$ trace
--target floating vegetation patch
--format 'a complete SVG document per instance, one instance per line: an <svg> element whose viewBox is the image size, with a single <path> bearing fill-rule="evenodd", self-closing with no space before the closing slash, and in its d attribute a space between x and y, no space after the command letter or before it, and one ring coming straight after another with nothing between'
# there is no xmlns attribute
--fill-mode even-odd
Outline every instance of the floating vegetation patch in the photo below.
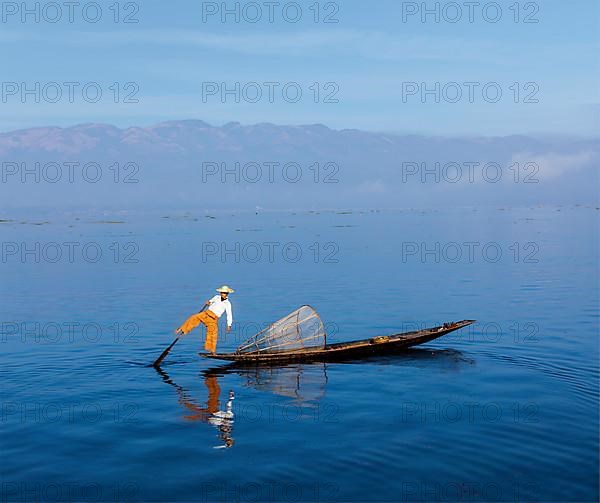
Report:
<svg viewBox="0 0 600 503"><path fill-rule="evenodd" d="M170 215L160 217L163 219L184 220L192 220L197 222L198 218L194 217L190 214L186 214L184 215Z"/></svg>

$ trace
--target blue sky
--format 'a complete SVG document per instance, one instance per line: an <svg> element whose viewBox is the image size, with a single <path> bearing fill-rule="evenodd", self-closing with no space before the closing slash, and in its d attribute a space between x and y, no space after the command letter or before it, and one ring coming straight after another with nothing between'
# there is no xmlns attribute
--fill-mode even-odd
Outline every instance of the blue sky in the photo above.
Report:
<svg viewBox="0 0 600 503"><path fill-rule="evenodd" d="M520 2L472 2L471 13L464 2L407 2L380 0L371 4L359 1L323 2L273 2L273 23L269 22L269 5L260 1L241 10L249 2L145 1L139 3L103 1L101 16L91 6L85 13L75 6L70 23L68 7L60 2L62 18L52 24L59 11L49 4L37 21L31 13L24 18L19 3L3 2L0 34L2 71L1 131L41 125L68 125L85 122L107 122L120 126L147 125L166 120L196 118L218 125L231 121L289 124L321 123L337 128L448 135L501 135L527 133L595 135L599 129L599 2L595 0ZM97 104L84 100L80 88L95 82L103 95ZM220 96L224 84L233 89L236 82L247 91L238 104L232 95ZM49 99L35 103L35 93L23 96L23 89L34 89L38 81ZM222 23L221 6L234 10L240 4L239 23L231 13ZM74 82L73 104L69 102L67 82ZM203 95L212 82L217 86L216 95ZM439 103L434 92L421 96L424 88L434 90L439 86ZM303 96L293 104L293 92L299 89ZM422 6L433 11L422 19ZM60 86L61 98L56 96L54 82ZM136 103L123 102L128 93ZM268 99L269 88L274 91L272 104ZM122 22L127 15L137 23ZM115 9L118 5L119 19L115 22ZM292 94L282 95L284 85ZM32 10L35 2L23 2ZM498 89L503 95L494 103ZM117 82L119 94L114 103Z"/></svg>

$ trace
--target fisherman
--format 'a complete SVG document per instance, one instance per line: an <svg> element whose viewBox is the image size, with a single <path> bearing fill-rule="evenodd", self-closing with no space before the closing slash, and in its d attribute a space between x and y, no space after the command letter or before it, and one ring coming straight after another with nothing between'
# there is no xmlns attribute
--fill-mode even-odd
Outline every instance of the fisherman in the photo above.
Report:
<svg viewBox="0 0 600 503"><path fill-rule="evenodd" d="M206 333L205 350L214 355L216 352L218 333L218 320L225 311L227 318L227 332L230 333L232 322L232 310L230 301L227 296L235 291L228 286L224 285L215 290L221 295L216 295L206 302L204 307L209 308L189 317L184 324L174 332L179 335L186 335L202 322L206 327Z"/></svg>

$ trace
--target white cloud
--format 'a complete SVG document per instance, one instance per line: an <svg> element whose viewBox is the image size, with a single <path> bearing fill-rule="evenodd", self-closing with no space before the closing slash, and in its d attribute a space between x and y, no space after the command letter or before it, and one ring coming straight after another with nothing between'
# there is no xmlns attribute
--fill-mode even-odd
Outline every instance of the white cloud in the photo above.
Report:
<svg viewBox="0 0 600 503"><path fill-rule="evenodd" d="M359 55L366 59L386 61L420 60L473 61L488 62L492 57L497 64L502 61L514 63L524 53L537 50L542 54L552 54L556 57L569 58L574 54L594 58L599 45L544 44L529 46L529 51L523 51L519 41L511 42L506 40L478 39L475 44L473 39L458 37L401 35L371 30L315 30L291 32L232 34L209 33L200 31L176 29L169 30L102 31L78 32L63 40L77 45L108 46L129 46L133 44L206 48L255 55L278 55L301 54L316 56L342 54L354 56Z"/></svg>
<svg viewBox="0 0 600 503"><path fill-rule="evenodd" d="M534 176L541 181L572 173L584 167L594 159L595 153L591 151L577 152L579 153L565 154L555 153L553 152L541 154L533 154L525 152L516 154L511 158L512 163L518 162L522 168L527 163L533 163L540 169Z"/></svg>
<svg viewBox="0 0 600 503"><path fill-rule="evenodd" d="M331 57L336 55L357 56L370 60L383 61L427 60L462 61L488 61L491 53L497 60L504 52L507 58L512 52L506 45L491 41L480 41L476 44L460 38L440 37L420 37L391 34L377 31L341 30L319 30L264 34L225 34L209 33L191 30L169 30L105 31L79 32L64 39L64 43L97 47L141 45L145 47L154 46L201 48L252 55L298 55Z"/></svg>

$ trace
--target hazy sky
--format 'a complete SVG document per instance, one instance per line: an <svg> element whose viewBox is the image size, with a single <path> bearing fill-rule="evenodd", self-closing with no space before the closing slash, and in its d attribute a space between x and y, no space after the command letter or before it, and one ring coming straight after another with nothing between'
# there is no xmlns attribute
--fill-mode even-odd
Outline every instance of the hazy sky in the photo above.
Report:
<svg viewBox="0 0 600 503"><path fill-rule="evenodd" d="M148 125L162 120L196 118L218 125L231 121L289 124L323 123L331 127L450 135L465 134L563 133L595 135L599 129L599 0L564 0L477 2L326 1L204 2L196 0L110 2L1 2L0 34L2 75L1 130L46 125L68 125L84 122L109 122L120 126ZM223 20L223 6L230 11Z"/></svg>

